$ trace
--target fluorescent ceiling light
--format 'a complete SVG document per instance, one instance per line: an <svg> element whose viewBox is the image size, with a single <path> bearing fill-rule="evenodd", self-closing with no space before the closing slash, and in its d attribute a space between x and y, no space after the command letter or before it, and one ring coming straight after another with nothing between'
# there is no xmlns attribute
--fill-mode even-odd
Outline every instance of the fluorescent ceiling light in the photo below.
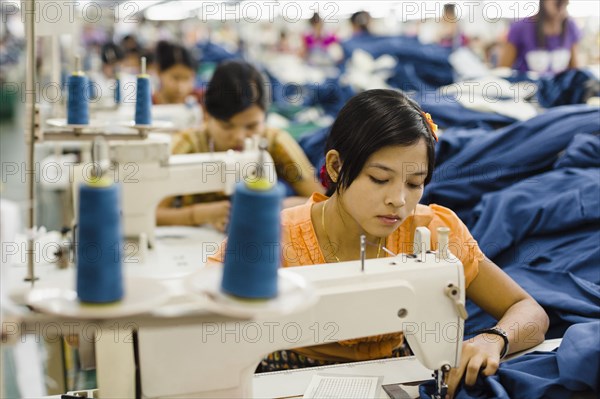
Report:
<svg viewBox="0 0 600 399"><path fill-rule="evenodd" d="M130 18L134 15L156 4L165 1L163 0L144 0L142 1L127 1L123 2L117 7L116 14L120 18Z"/></svg>
<svg viewBox="0 0 600 399"><path fill-rule="evenodd" d="M152 6L146 9L144 16L150 20L164 21L171 20L182 20L191 16L193 10L200 8L203 2L202 1L186 0L179 0L175 1L170 1L155 5Z"/></svg>

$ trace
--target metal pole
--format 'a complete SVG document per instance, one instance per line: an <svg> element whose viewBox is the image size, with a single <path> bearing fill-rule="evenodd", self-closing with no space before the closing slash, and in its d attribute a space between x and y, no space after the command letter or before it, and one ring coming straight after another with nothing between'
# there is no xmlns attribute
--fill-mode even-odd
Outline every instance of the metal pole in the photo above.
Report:
<svg viewBox="0 0 600 399"><path fill-rule="evenodd" d="M27 204L28 212L27 211L29 232L27 254L27 274L24 281L30 281L33 286L36 279L34 271L34 258L35 240L34 236L35 218L35 170L34 161L36 118L35 61L36 56L35 47L35 0L25 0L22 4L25 15L26 45L27 60L26 67L26 117L29 123L26 127L25 138L28 145L27 161L28 171L25 175L29 177L28 184L28 200ZM26 135L29 134L28 140Z"/></svg>

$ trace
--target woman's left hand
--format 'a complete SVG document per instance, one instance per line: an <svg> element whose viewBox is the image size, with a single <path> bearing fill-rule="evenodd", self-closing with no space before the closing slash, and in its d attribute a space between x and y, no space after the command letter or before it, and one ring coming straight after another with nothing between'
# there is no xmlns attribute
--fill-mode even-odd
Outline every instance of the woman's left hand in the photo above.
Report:
<svg viewBox="0 0 600 399"><path fill-rule="evenodd" d="M466 385L471 386L475 384L480 371L486 376L490 376L496 373L499 366L500 354L503 348L504 342L500 336L489 334L481 334L463 343L461 360L458 368L453 368L450 373L448 380L448 397L452 399L463 375L464 375Z"/></svg>

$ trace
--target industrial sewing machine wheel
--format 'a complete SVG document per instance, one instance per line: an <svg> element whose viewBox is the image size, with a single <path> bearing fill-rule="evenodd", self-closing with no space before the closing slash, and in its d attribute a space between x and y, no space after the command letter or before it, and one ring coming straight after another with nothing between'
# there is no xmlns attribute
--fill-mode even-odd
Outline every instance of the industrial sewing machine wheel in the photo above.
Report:
<svg viewBox="0 0 600 399"><path fill-rule="evenodd" d="M61 280L60 284L56 281L45 284L39 284L26 295L26 303L35 310L42 313L70 318L99 320L132 316L150 312L166 302L169 298L167 288L159 281L154 279L138 277L126 277L125 282L125 296L121 301L107 304L87 304L79 301L75 287L70 279L68 285L65 279Z"/></svg>
<svg viewBox="0 0 600 399"><path fill-rule="evenodd" d="M186 282L186 289L193 295L202 297L207 303L206 309L213 313L235 318L248 319L285 315L294 312L301 311L314 305L318 298L314 287L301 276L289 270L279 269L278 274L279 281L277 298L261 300L238 298L227 294L221 291L222 267L213 266L203 269L199 272L192 275Z"/></svg>

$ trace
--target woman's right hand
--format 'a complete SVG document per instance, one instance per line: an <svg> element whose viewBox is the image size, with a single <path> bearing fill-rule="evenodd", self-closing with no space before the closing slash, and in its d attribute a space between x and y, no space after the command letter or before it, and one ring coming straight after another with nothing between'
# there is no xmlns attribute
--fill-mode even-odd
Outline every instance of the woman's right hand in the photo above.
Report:
<svg viewBox="0 0 600 399"><path fill-rule="evenodd" d="M229 200L219 201L210 203L198 204L194 205L193 212L193 220L196 225L207 223L211 225L220 232L224 233L229 222L229 217L231 205Z"/></svg>

